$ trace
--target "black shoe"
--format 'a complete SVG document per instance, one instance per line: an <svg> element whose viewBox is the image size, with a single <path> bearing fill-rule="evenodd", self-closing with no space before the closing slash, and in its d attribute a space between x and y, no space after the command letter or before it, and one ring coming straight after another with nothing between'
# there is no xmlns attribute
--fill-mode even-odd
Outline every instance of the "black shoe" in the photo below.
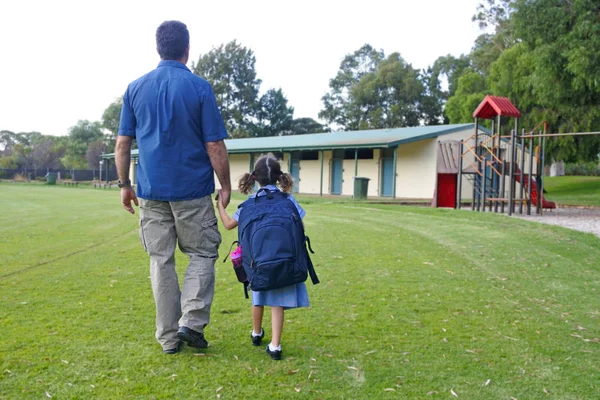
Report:
<svg viewBox="0 0 600 400"><path fill-rule="evenodd" d="M274 360L281 360L282 352L283 351L279 350L271 351L268 345L266 348L266 353Z"/></svg>
<svg viewBox="0 0 600 400"><path fill-rule="evenodd" d="M188 344L188 346L196 348L207 348L208 344L202 332L197 332L184 326L179 328L177 333L177 337Z"/></svg>
<svg viewBox="0 0 600 400"><path fill-rule="evenodd" d="M254 336L253 331L251 332L251 336L252 344L255 346L260 346L263 338L264 338L265 335L264 330L261 326L261 334L258 336Z"/></svg>
<svg viewBox="0 0 600 400"><path fill-rule="evenodd" d="M177 345L173 348L167 349L163 349L163 353L166 354L176 354L180 352L183 345L183 344L180 340Z"/></svg>

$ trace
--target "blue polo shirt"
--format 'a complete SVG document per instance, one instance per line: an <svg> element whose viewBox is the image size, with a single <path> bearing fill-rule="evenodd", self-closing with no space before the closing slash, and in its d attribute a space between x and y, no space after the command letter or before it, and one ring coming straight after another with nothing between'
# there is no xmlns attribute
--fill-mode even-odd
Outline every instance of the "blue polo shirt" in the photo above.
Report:
<svg viewBox="0 0 600 400"><path fill-rule="evenodd" d="M228 136L211 87L208 82L192 73L185 65L177 61L162 60L156 69L136 80L129 85L124 95L119 130L119 135L134 137L138 143L139 153L137 172L137 196L148 200L175 201L189 200L203 197L214 192L214 173L206 148L206 143L224 139Z"/></svg>

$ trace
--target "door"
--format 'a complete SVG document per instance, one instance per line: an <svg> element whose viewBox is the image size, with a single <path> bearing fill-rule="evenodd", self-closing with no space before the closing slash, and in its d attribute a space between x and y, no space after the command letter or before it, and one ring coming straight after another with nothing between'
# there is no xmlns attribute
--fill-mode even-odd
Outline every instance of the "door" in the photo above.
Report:
<svg viewBox="0 0 600 400"><path fill-rule="evenodd" d="M382 161L381 185L382 189L381 192L381 196L389 197L393 196L393 181L394 177L393 164L393 158L383 158Z"/></svg>
<svg viewBox="0 0 600 400"><path fill-rule="evenodd" d="M342 191L343 167L343 159L335 158L332 161L331 180L332 178L331 194L337 195L341 195Z"/></svg>
<svg viewBox="0 0 600 400"><path fill-rule="evenodd" d="M300 179L299 175L300 165L300 160L296 157L292 156L290 166L290 173L294 180L293 193L299 193L299 183Z"/></svg>
<svg viewBox="0 0 600 400"><path fill-rule="evenodd" d="M456 204L457 174L438 174L437 201L437 207L443 207L454 208Z"/></svg>

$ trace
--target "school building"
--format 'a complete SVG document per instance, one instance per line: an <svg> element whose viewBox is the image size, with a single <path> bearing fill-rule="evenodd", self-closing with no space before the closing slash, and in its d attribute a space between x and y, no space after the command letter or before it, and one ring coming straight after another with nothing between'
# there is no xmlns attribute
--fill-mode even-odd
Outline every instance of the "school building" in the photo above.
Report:
<svg viewBox="0 0 600 400"><path fill-rule="evenodd" d="M283 172L289 172L295 179L294 192L302 194L327 195L352 195L354 191L354 177L369 177L368 196L410 199L431 199L436 185L437 171L438 141L457 140L466 140L474 134L474 123L462 124L324 133L257 138L231 139L225 141L229 155L233 189L237 188L237 181L245 173L252 171L255 160L263 154L272 153L281 161ZM131 180L135 183L135 166L139 151L132 150ZM107 154L102 157L111 163L115 154Z"/></svg>

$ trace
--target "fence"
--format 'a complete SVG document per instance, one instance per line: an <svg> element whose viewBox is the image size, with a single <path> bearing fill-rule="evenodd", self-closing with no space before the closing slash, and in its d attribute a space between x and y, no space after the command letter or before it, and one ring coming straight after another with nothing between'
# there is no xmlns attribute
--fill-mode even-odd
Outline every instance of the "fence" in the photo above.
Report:
<svg viewBox="0 0 600 400"><path fill-rule="evenodd" d="M84 170L54 169L49 172L57 173L61 180L65 180L66 179L76 181L91 181L100 178L98 169L92 170ZM0 179L14 179L16 175L20 175L26 179L30 180L34 180L39 177L45 177L48 171L45 169L4 169L0 168ZM108 180L113 181L118 179L116 168L112 164L108 171ZM102 180L107 181L106 171L103 167L102 174Z"/></svg>

